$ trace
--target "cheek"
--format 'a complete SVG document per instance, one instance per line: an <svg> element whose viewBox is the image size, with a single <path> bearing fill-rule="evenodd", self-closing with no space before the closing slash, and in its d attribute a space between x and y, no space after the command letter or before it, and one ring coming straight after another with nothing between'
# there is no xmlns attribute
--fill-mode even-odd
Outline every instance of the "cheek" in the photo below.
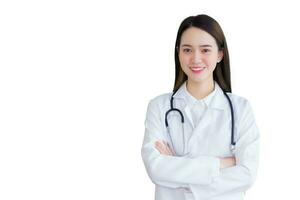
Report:
<svg viewBox="0 0 300 200"><path fill-rule="evenodd" d="M212 56L208 58L207 59L206 61L209 66L213 68L216 66L217 62L217 57L213 56Z"/></svg>
<svg viewBox="0 0 300 200"><path fill-rule="evenodd" d="M190 58L189 56L184 56L180 55L179 58L180 63L182 67L184 67L189 64Z"/></svg>
<svg viewBox="0 0 300 200"><path fill-rule="evenodd" d="M215 70L217 63L211 61L211 63L209 63L208 71L211 73L213 73L214 69Z"/></svg>

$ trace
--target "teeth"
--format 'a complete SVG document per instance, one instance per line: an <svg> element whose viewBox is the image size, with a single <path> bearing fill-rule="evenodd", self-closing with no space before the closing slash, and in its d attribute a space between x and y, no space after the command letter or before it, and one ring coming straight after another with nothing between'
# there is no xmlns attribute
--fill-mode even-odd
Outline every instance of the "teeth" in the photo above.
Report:
<svg viewBox="0 0 300 200"><path fill-rule="evenodd" d="M204 67L202 68L191 68L192 70L199 71L203 69L204 69Z"/></svg>

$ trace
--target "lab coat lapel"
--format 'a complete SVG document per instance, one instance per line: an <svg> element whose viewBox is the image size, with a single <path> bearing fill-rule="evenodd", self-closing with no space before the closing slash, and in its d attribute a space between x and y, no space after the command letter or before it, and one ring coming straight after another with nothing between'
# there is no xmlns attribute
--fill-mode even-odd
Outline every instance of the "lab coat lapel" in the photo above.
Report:
<svg viewBox="0 0 300 200"><path fill-rule="evenodd" d="M185 81L174 95L174 98L178 100L179 100L180 103L177 106L185 113L183 113L185 117L185 124L188 124L189 129L186 130L192 129L191 130L195 127L195 126L193 122L191 113L189 108L187 104L188 104L186 97L185 90L186 90L185 87L186 82Z"/></svg>
<svg viewBox="0 0 300 200"><path fill-rule="evenodd" d="M185 114L188 120L188 124L189 122L190 124L194 130L195 126L195 125L192 119L192 115L190 110L188 106L186 105L184 109Z"/></svg>
<svg viewBox="0 0 300 200"><path fill-rule="evenodd" d="M174 95L174 98L183 100L181 106L179 105L177 106L182 108L187 119L184 124L184 129L185 133L192 132L190 138L185 138L187 149L191 156L197 151L197 146L199 146L199 141L203 141L210 134L212 134L215 129L214 126L218 126L217 122L213 121L216 119L220 119L224 117L224 113L225 109L229 106L225 96L222 90L216 81L215 84L217 90L214 96L199 122L195 125L193 122L191 112L188 106L187 107L187 102L185 98L185 82ZM187 137L187 134L184 135Z"/></svg>
<svg viewBox="0 0 300 200"><path fill-rule="evenodd" d="M171 144L172 144L174 149L178 155L182 155L188 153L187 148L188 142L190 135L194 128L193 127L193 123L191 119L191 114L185 101L181 100L182 101L176 101L175 103L175 107L182 111L182 113L184 116L184 120L183 127L181 123L179 123L179 117L178 113L174 112L171 112L168 117L169 123L169 130L171 134L172 132L172 142L170 139ZM183 129L183 133L181 129L183 128ZM183 137L185 138L183 140L182 136ZM184 149L184 152L181 151Z"/></svg>
<svg viewBox="0 0 300 200"><path fill-rule="evenodd" d="M225 96L222 90L219 86L220 85L216 84L217 90L209 106L208 106L203 114L203 116L193 130L191 136L188 141L188 150L193 156L195 152L192 151L197 151L197 145L199 145L199 141L203 141L207 138L209 134L213 134L217 129L213 126L218 126L217 120L221 119L224 117L224 113L227 107L229 106Z"/></svg>
<svg viewBox="0 0 300 200"><path fill-rule="evenodd" d="M195 148L191 148L197 143L199 143L196 141L203 139L204 137L207 133L203 131L203 130L207 129L204 127L207 127L211 118L209 109L206 109L204 113L203 112L203 117L201 118L196 126L193 130L191 136L188 141L188 150L191 154L192 153L192 149L196 149Z"/></svg>
<svg viewBox="0 0 300 200"><path fill-rule="evenodd" d="M215 126L218 124L213 123L214 119L219 119L222 114L223 116L223 112L220 110L209 108L207 108L203 115L203 116L199 121L199 122L195 128L193 129L192 134L188 141L187 146L188 144L188 150L191 154L192 155L196 155L194 154L198 152L194 152L192 151L197 151L197 145L199 145L200 141L205 141L207 137L211 134L213 134L214 128L213 126Z"/></svg>

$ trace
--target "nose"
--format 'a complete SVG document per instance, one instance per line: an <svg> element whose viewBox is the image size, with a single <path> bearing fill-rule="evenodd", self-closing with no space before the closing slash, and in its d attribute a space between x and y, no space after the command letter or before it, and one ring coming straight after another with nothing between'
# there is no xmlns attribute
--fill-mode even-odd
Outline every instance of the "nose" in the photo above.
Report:
<svg viewBox="0 0 300 200"><path fill-rule="evenodd" d="M197 50L198 51L194 51L192 57L192 62L195 64L201 63L202 61L202 57L201 53Z"/></svg>

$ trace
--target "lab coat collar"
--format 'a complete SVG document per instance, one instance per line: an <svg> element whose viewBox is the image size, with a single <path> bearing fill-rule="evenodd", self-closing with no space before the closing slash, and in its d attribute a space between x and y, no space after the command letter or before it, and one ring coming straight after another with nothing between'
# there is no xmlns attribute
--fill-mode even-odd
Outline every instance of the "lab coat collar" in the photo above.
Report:
<svg viewBox="0 0 300 200"><path fill-rule="evenodd" d="M200 104L199 103L203 105L203 104L207 106L208 107L210 103L216 92L216 88L214 85L214 90L209 94L205 97L199 100L198 100L190 94L191 93L187 90L186 83L183 85L185 85L184 90L185 88L185 93L187 104L191 107L192 107L196 104Z"/></svg>
<svg viewBox="0 0 300 200"><path fill-rule="evenodd" d="M204 100L207 106L207 107L215 109L223 110L227 108L228 104L227 100L225 98L223 91L220 87L218 83L215 81L214 80L215 86L215 88L213 92L215 94L208 94L213 96L210 97L212 98L205 98ZM189 104L191 100L187 93L188 92L186 86L186 80L180 87L174 95L173 97L177 99L183 99L188 104Z"/></svg>

